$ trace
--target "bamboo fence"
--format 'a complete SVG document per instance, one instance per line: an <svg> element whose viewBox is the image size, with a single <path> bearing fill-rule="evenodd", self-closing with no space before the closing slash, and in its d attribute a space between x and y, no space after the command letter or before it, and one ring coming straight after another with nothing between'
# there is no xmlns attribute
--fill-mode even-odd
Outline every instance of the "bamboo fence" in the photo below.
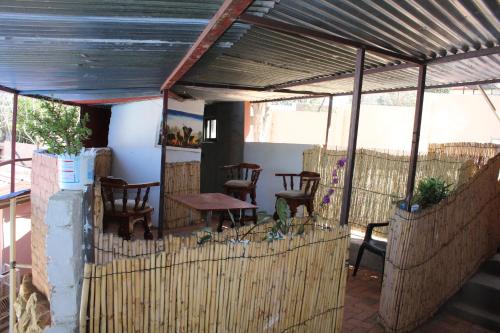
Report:
<svg viewBox="0 0 500 333"><path fill-rule="evenodd" d="M186 194L200 193L200 162L196 161L188 162L167 163L165 170L165 195ZM170 199L165 197L165 217L166 219L165 228L170 229L184 226L199 222L201 218L199 213L189 209L184 206L177 203Z"/></svg>
<svg viewBox="0 0 500 333"><path fill-rule="evenodd" d="M327 228L309 227L304 234L270 242L261 239L269 226L259 226L252 230L246 242L231 242L230 238L248 231L250 227L244 227L217 235L215 239L200 245L196 244L202 234L185 237L169 237L164 239L165 249L147 256L135 256L142 251L140 241L131 242L132 249L127 250L133 257L111 260L104 264L85 264L80 313L80 332L310 332L340 332L342 323L346 280L348 272L346 265L349 236L349 227Z"/></svg>
<svg viewBox="0 0 500 333"><path fill-rule="evenodd" d="M405 195L409 163L409 156L404 154L386 153L363 149L358 149L356 153L355 166L349 223L352 228L364 230L368 224L388 221L393 214L396 201L403 199ZM335 190L329 205L321 205L322 198L331 186L331 174L338 160L347 154L345 150L326 150L316 147L303 152L303 170L319 172L321 176L321 181L315 199L315 211L336 225L339 221L342 197L344 170L339 170L340 182L333 186ZM476 170L472 162L466 157L455 157L436 155L421 155L418 160L417 167L416 182L426 176L440 177L457 187L471 177ZM380 236L387 236L388 229L384 227L373 231Z"/></svg>
<svg viewBox="0 0 500 333"><path fill-rule="evenodd" d="M465 157L472 158L476 164L480 165L484 165L488 160L496 155L500 150L500 146L496 144L490 143L479 143L461 142L456 143L430 144L429 143L428 152L429 155L435 154L436 155L441 155Z"/></svg>
<svg viewBox="0 0 500 333"><path fill-rule="evenodd" d="M458 291L477 269L482 262L494 253L500 244L500 184L498 180L500 167L500 154L486 164L470 181L459 188L456 192L436 206L418 213L410 213L398 210L390 224L384 277L379 312L380 318L387 332L409 332L434 314L442 304Z"/></svg>

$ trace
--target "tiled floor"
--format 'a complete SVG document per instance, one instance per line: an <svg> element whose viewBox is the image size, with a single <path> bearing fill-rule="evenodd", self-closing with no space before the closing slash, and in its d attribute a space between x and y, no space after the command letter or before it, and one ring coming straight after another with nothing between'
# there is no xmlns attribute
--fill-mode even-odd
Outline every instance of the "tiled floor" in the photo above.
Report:
<svg viewBox="0 0 500 333"><path fill-rule="evenodd" d="M360 269L356 277L352 277L352 268L350 268L350 272L347 283L345 305L343 332L350 333L384 333L383 327L378 323L377 318L381 285L380 274L370 271L364 269ZM439 312L429 321L414 331L416 333L492 333L494 332L464 320L444 310Z"/></svg>

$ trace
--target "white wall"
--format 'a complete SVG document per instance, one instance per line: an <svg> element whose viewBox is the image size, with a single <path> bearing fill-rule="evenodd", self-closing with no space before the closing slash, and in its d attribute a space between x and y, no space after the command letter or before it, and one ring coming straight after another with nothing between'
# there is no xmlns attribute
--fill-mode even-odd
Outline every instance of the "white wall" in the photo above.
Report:
<svg viewBox="0 0 500 333"><path fill-rule="evenodd" d="M244 148L244 162L259 164L263 169L257 184L257 196L256 200L260 210L264 210L271 214L274 212L275 198L274 194L283 190L282 178L276 177L274 173L299 173L302 171L303 159L303 151L312 147L314 145L300 144L272 143L266 143L246 142Z"/></svg>
<svg viewBox="0 0 500 333"><path fill-rule="evenodd" d="M108 145L113 151L112 176L123 178L128 182L139 182L160 181L161 148L155 146L155 142L162 111L162 98L146 101L136 102L113 106L109 129ZM203 115L204 109L204 101L189 101L179 102L175 100L169 99L169 109ZM199 161L201 156L200 152L173 150L167 149L167 162ZM159 187L155 187L150 194L150 203L155 209L153 223L157 225L159 205Z"/></svg>

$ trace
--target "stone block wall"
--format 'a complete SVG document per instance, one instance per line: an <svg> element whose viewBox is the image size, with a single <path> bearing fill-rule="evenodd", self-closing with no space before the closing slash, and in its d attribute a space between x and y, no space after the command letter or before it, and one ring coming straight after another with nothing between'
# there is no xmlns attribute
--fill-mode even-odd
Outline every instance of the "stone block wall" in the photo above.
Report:
<svg viewBox="0 0 500 333"><path fill-rule="evenodd" d="M48 282L47 267L47 234L48 226L52 221L45 221L49 199L60 190L58 185L57 172L57 157L35 151L33 154L32 167L31 192L31 228L32 232L31 239L32 265L33 285L46 296L50 299L50 290ZM111 170L111 149L107 148L98 148L95 163L95 174L97 178L109 175Z"/></svg>
<svg viewBox="0 0 500 333"><path fill-rule="evenodd" d="M46 296L49 297L49 289L47 271L46 240L48 225L44 222L50 197L59 191L57 176L57 157L34 151L32 162L31 199L31 240L32 262L33 285Z"/></svg>

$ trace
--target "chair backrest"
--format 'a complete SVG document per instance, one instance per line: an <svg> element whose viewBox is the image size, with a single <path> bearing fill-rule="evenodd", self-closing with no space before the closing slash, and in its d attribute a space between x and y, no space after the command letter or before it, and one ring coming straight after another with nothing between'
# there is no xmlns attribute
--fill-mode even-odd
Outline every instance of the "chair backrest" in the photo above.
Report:
<svg viewBox="0 0 500 333"><path fill-rule="evenodd" d="M156 182L133 184L129 184L123 179L111 177L104 177L100 179L102 196L104 202L105 212L106 213L121 215L125 215L139 211L144 210L147 204L151 187L160 185L160 183ZM132 208L128 203L128 195L131 190L136 190L134 201L134 205ZM121 200L121 205L120 209L117 209L115 200ZM146 191L142 192L143 188Z"/></svg>
<svg viewBox="0 0 500 333"><path fill-rule="evenodd" d="M251 180L252 185L256 185L257 182L262 169L259 165L250 163L242 163L234 165L227 165L222 168L226 171L226 179Z"/></svg>
<svg viewBox="0 0 500 333"><path fill-rule="evenodd" d="M321 178L319 173L308 171L303 171L299 174L300 178L300 189L304 192L306 196L309 196L314 197L318 188L319 184Z"/></svg>

